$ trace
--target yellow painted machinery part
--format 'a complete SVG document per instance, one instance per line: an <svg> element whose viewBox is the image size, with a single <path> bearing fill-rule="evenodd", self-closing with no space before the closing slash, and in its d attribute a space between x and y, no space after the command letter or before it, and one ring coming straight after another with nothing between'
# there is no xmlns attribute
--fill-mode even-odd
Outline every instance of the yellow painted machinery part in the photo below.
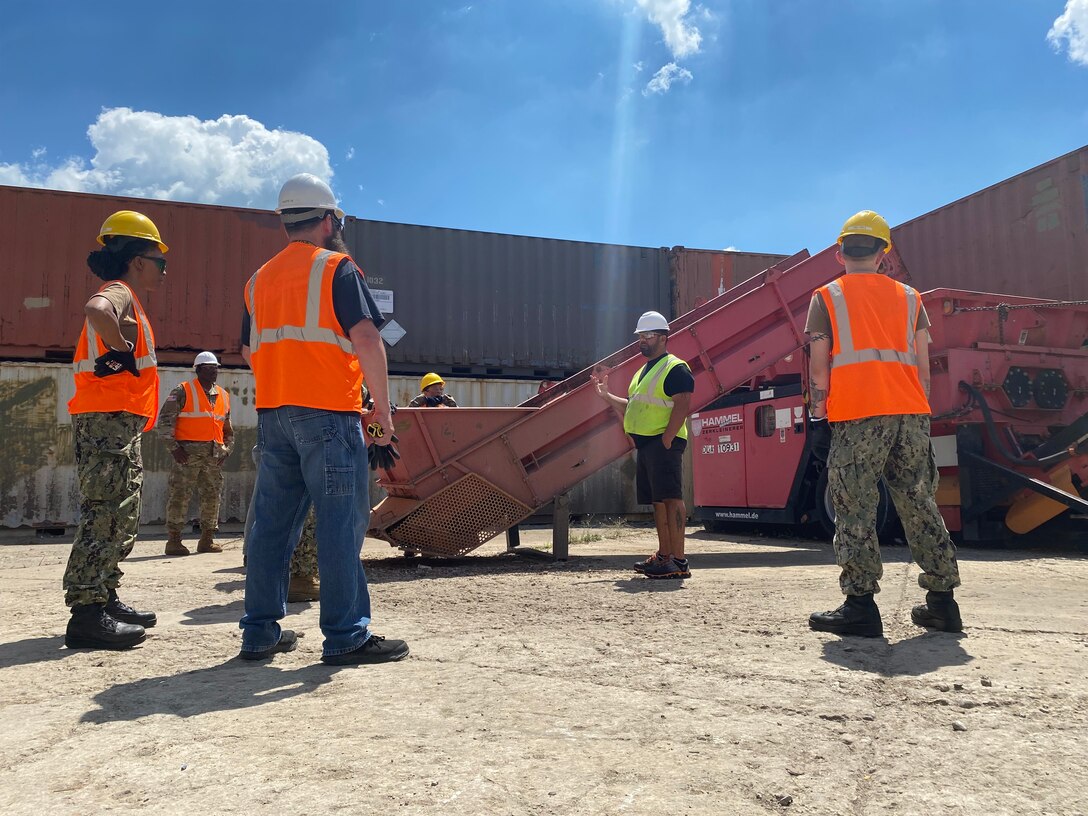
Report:
<svg viewBox="0 0 1088 816"><path fill-rule="evenodd" d="M958 474L952 474L948 475L942 474L941 473L935 498L936 502L939 506L949 506L958 507L960 504L960 483Z"/></svg>
<svg viewBox="0 0 1088 816"><path fill-rule="evenodd" d="M1018 534L1027 533L1067 510L1068 506L1031 491L1027 496L1016 501L1008 510L1005 521L1009 529ZM1064 465L1047 474L1047 481L1052 485L1074 496L1079 495L1072 482L1070 466Z"/></svg>

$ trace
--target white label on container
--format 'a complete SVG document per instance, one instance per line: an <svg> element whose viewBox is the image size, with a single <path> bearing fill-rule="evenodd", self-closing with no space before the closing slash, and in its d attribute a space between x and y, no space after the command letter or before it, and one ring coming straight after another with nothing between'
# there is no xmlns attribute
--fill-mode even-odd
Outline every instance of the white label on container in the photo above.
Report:
<svg viewBox="0 0 1088 816"><path fill-rule="evenodd" d="M394 294L392 290L380 289L370 289L370 292L373 297L376 304L384 316L392 314L394 310Z"/></svg>
<svg viewBox="0 0 1088 816"><path fill-rule="evenodd" d="M402 327L394 320L390 320L380 331L382 337L388 345L393 346L406 335L406 330Z"/></svg>
<svg viewBox="0 0 1088 816"><path fill-rule="evenodd" d="M791 426L791 411L789 407L785 408L776 409L775 414L775 428L778 429L787 428Z"/></svg>
<svg viewBox="0 0 1088 816"><path fill-rule="evenodd" d="M770 399L774 397L774 389L760 390L759 397L761 400L766 399Z"/></svg>

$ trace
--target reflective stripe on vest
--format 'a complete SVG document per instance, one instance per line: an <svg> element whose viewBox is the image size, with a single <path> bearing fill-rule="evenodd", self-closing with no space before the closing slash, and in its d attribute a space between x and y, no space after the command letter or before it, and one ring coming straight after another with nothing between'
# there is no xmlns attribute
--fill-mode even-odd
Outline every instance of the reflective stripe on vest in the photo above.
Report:
<svg viewBox="0 0 1088 816"><path fill-rule="evenodd" d="M193 441L202 442L213 441L223 444L223 429L229 409L229 396L223 388L219 387L213 403L197 379L182 384L185 396L185 407L179 412L175 429L175 438L179 441Z"/></svg>
<svg viewBox="0 0 1088 816"><path fill-rule="evenodd" d="M906 365L917 365L917 359L914 328L917 324L918 312L918 300L916 292L909 287L905 287L908 310L907 323L906 352L893 349L855 348L848 310L844 293L839 281L827 285L835 318L837 351L832 357L832 367L836 367L866 362L894 362Z"/></svg>
<svg viewBox="0 0 1088 816"><path fill-rule="evenodd" d="M657 364L640 379L640 375L645 369L639 369L632 378L628 391L628 405L624 415L624 430L628 433L646 436L662 434L667 426L675 403L664 392L664 381L670 371L678 365L687 365L684 361L671 354L666 354ZM677 438L687 439L686 420L677 431Z"/></svg>
<svg viewBox="0 0 1088 816"><path fill-rule="evenodd" d="M361 412L362 370L349 338L337 318L333 293L337 272L350 256L294 240L262 266L245 285L244 294L250 318L250 364L254 374L256 409L261 410L291 405L340 412Z"/></svg>
<svg viewBox="0 0 1088 816"><path fill-rule="evenodd" d="M333 253L327 250L322 250L315 255L311 267L308 280L305 322L303 326L283 326L273 329L256 330L257 324L254 295L256 281L259 271L252 276L247 285L251 314L250 346L251 352L256 352L261 344L274 343L284 339L308 342L323 343L335 345L348 354L353 352L350 340L332 330L321 327L319 321L324 267L328 259Z"/></svg>
<svg viewBox="0 0 1088 816"><path fill-rule="evenodd" d="M144 430L150 430L154 425L159 409L158 389L159 383L154 334L142 305L130 287L122 281L109 281L99 288L97 294L112 285L121 284L130 295L133 313L139 328L133 350L139 377L125 371L105 377L97 377L94 373L96 359L110 351L86 317L72 359L75 392L67 405L70 415L124 412L148 418Z"/></svg>
<svg viewBox="0 0 1088 816"><path fill-rule="evenodd" d="M94 328L89 319L85 319L85 330L87 339L88 357L82 360L74 361L73 365L74 373L93 373L97 357L107 353L109 349L104 342L100 341ZM136 366L138 370L157 367L157 359L149 323L138 301L133 297L133 309L146 346L150 352L143 356L136 357ZM90 350L97 347L99 342L103 343L99 354L90 355ZM107 286L115 282L110 282Z"/></svg>
<svg viewBox="0 0 1088 816"><path fill-rule="evenodd" d="M871 417L930 413L929 403L922 385L916 336L918 322L923 308L917 292L910 287L876 273L858 273L846 275L818 290L829 316L832 327L831 374L827 403L827 416L832 423Z"/></svg>

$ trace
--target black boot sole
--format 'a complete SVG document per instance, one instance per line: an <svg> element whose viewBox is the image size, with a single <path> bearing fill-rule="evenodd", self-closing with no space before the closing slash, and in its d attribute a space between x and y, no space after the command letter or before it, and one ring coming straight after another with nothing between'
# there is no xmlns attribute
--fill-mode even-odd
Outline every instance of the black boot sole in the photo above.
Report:
<svg viewBox="0 0 1088 816"><path fill-rule="evenodd" d="M921 627L938 631L950 633L961 633L963 629L962 621L950 622L945 619L937 618L927 615L921 615L912 610L911 616L912 622Z"/></svg>
<svg viewBox="0 0 1088 816"><path fill-rule="evenodd" d="M882 624L878 626L849 624L844 625L828 624L810 620L809 625L811 630L831 633L843 636L853 636L871 638L879 638L884 636Z"/></svg>
<svg viewBox="0 0 1088 816"><path fill-rule="evenodd" d="M86 649L120 651L129 649L144 642L147 634L142 633L136 638L122 642L103 641L99 639L68 635L65 636L65 646L70 649Z"/></svg>

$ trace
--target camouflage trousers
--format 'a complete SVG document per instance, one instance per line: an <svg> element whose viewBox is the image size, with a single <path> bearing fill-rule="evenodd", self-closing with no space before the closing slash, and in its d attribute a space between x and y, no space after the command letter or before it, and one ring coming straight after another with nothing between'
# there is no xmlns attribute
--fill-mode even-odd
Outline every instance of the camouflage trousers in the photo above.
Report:
<svg viewBox="0 0 1088 816"><path fill-rule="evenodd" d="M832 441L828 462L828 488L837 520L833 542L837 563L841 567L840 585L844 594L857 595L880 591L878 582L883 573L876 527L879 499L878 482L883 477L902 524L913 559L923 571L918 580L922 588L933 591L948 591L960 585L956 553L935 500L939 476L929 434L930 418L925 415L892 415L831 423Z"/></svg>
<svg viewBox="0 0 1088 816"><path fill-rule="evenodd" d="M185 465L174 461L168 479L168 498L166 512L166 525L168 533L180 533L188 520L188 510L193 490L197 491L200 510L200 523L202 532L217 530L223 480L222 460L217 453L213 442L184 442L183 445L189 457Z"/></svg>
<svg viewBox="0 0 1088 816"><path fill-rule="evenodd" d="M305 519L299 541L293 553L290 565L290 576L317 579L319 572L318 568L316 534L316 514L312 504ZM242 553L246 553L246 547L253 524L253 502L251 497L246 519ZM260 451L256 445L252 451L252 457L255 465L259 471Z"/></svg>
<svg viewBox="0 0 1088 816"><path fill-rule="evenodd" d="M118 564L131 552L139 527L143 469L141 443L146 418L124 412L76 414L72 418L76 466L80 487L80 520L63 580L68 606L107 602L109 591L117 588L123 575Z"/></svg>

